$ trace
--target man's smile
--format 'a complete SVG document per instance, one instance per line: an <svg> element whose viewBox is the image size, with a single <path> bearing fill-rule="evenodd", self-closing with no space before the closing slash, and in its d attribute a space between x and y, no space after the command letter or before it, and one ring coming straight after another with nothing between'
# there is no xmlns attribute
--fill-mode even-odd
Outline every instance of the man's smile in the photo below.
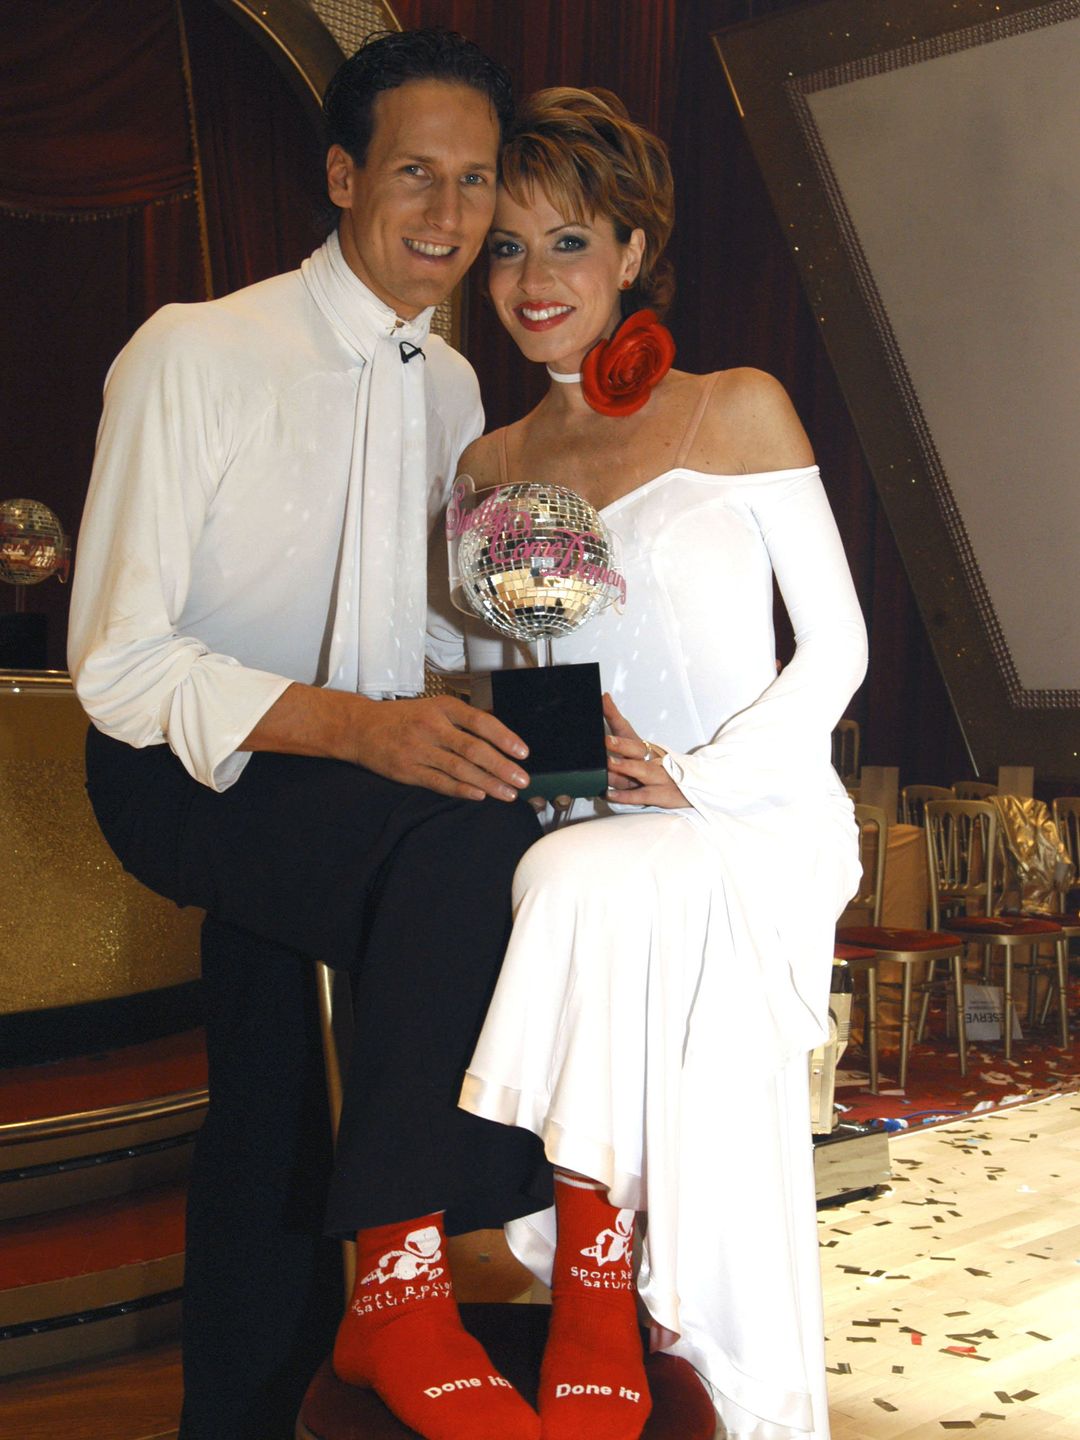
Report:
<svg viewBox="0 0 1080 1440"><path fill-rule="evenodd" d="M458 246L418 240L404 237L405 246L415 253L431 258L442 259L456 253Z"/></svg>

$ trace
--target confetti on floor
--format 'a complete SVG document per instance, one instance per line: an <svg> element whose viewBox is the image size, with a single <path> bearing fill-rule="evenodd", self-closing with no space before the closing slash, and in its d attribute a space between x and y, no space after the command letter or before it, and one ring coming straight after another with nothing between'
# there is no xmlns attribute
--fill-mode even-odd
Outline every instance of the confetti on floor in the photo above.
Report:
<svg viewBox="0 0 1080 1440"><path fill-rule="evenodd" d="M934 1433L987 1428L1008 1440L1080 1440L1080 1388L1074 1328L1061 1318L1075 1313L1076 1237L1080 1230L1080 1104L1069 1094L932 1128L900 1131L888 1141L894 1175L887 1192L820 1212L832 1440L922 1440ZM920 1222L919 1209L935 1223Z"/></svg>

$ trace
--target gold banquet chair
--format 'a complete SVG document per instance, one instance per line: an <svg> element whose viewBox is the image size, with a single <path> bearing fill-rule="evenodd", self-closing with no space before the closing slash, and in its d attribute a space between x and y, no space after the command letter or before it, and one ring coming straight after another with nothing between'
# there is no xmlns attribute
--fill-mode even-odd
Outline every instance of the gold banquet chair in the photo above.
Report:
<svg viewBox="0 0 1080 1440"><path fill-rule="evenodd" d="M900 821L905 824L922 826L924 822L923 814L925 805L929 800L950 800L955 798L953 791L941 786L918 784L912 784L902 788L900 794Z"/></svg>
<svg viewBox="0 0 1080 1440"><path fill-rule="evenodd" d="M901 998L899 1069L899 1087L905 1089L914 1023L913 1000L917 989L922 997L916 1037L921 1040L932 992L950 984L956 1008L960 1075L966 1075L966 1040L963 1004L963 966L966 944L960 935L939 931L935 923L930 930L906 929L880 925L884 888L888 830L886 813L878 807L856 804L855 813L859 829L860 857L863 863L863 879L859 893L847 909L867 909L870 924L839 926L836 940L842 944L861 947L873 951L873 961L852 962L855 969L865 969L867 980L866 1026L870 1093L879 1093L879 1056L880 990L899 989ZM901 966L902 980L882 980L879 967L885 960ZM950 961L950 977L937 979L937 961ZM926 966L925 972L916 984L916 968Z"/></svg>
<svg viewBox="0 0 1080 1440"><path fill-rule="evenodd" d="M532 1275L510 1255L499 1231L480 1231L467 1238L450 1237L450 1262L459 1299L472 1304L496 1291L498 1298L490 1303L501 1304L524 1298L534 1284ZM344 1092L344 1080L352 1050L353 1032L353 1006L350 980L346 973L316 961L315 980L332 1141L336 1147ZM345 1303L351 1296L355 1275L356 1249L354 1241L342 1240Z"/></svg>
<svg viewBox="0 0 1080 1440"><path fill-rule="evenodd" d="M975 780L963 780L952 783L951 789L954 798L964 800L978 800L987 799L999 793L998 786L992 783Z"/></svg>
<svg viewBox="0 0 1080 1440"><path fill-rule="evenodd" d="M860 738L860 728L858 722L852 719L841 719L833 730L831 738L831 757L833 766L846 788L857 788L859 782Z"/></svg>
<svg viewBox="0 0 1080 1440"><path fill-rule="evenodd" d="M295 1440L400 1440L411 1433L387 1411L372 1391L346 1385L335 1377L329 1356L310 1381L295 1426ZM351 989L348 976L317 961L315 968L317 997L332 1136L337 1143L344 1081L352 1045L353 1015ZM510 1347L511 1355L499 1353L496 1362L514 1383L521 1380L515 1372L514 1355L528 1355L542 1347L546 1307L466 1303L462 1315L470 1318L469 1327L489 1349L500 1342ZM342 1241L345 1301L348 1305L355 1277L356 1247L352 1241ZM467 1283L463 1295L460 1272L454 1276L460 1299L470 1300ZM510 1263L522 1274L521 1290L532 1280L514 1260ZM508 1309L517 1312L509 1321L501 1318ZM450 1254L451 1271L458 1255Z"/></svg>
<svg viewBox="0 0 1080 1440"><path fill-rule="evenodd" d="M506 1303L512 1298L524 1299L533 1278L510 1254L498 1232L477 1232L474 1236L450 1241L450 1264L466 1327L480 1340L502 1373L532 1403L550 1314L549 1305ZM391 1415L372 1392L344 1384L335 1377L329 1357L312 1378L296 1421L295 1440L402 1440L413 1434ZM654 1406L641 1440L711 1440L715 1432L716 1414L700 1379L686 1360L663 1354L648 1354L644 1362ZM333 1139L336 1144L343 1094L343 1082L352 1040L352 998L348 976L319 962L315 966L318 1005ZM351 1297L356 1261L355 1243L342 1241L346 1305ZM490 1260L495 1260L491 1279L478 1281L462 1275L460 1266ZM476 1251L476 1244L486 1234L505 1251L505 1260ZM500 1301L489 1298L496 1287L504 1294ZM512 1297L509 1292L516 1283L519 1291ZM476 1303L483 1290L488 1300Z"/></svg>
<svg viewBox="0 0 1080 1440"><path fill-rule="evenodd" d="M936 926L943 906L962 910L946 919L950 928L971 944L982 943L989 962L995 949L1003 951L1003 1044L1006 1061L1012 1057L1013 978L1016 968L1029 972L1028 1024L1034 1023L1036 986L1039 973L1049 973L1051 984L1056 984L1062 1048L1068 1048L1066 957L1067 938L1060 924L1047 919L1026 916L995 914L995 902L999 899L998 811L991 801L930 800L924 809L931 902L932 924ZM1038 949L1046 942L1054 946L1054 961L1041 959ZM1014 962L1017 950L1028 958Z"/></svg>
<svg viewBox="0 0 1080 1440"><path fill-rule="evenodd" d="M335 970L322 962L315 962L316 989L330 1120L332 1142L336 1148L344 1090L343 1077L351 1047L352 1025L351 987L347 974ZM342 1245L345 1303L350 1299L355 1278L356 1248L354 1241L344 1240Z"/></svg>

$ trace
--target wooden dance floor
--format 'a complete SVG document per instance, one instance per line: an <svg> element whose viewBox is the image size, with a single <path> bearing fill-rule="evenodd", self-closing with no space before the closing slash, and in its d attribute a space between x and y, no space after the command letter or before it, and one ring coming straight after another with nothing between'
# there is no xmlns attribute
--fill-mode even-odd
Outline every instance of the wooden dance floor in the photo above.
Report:
<svg viewBox="0 0 1080 1440"><path fill-rule="evenodd" d="M1008 1440L1080 1440L1080 1332L1076 1299L1080 1282L1080 1095L1071 1094L891 1137L892 1194L820 1213L833 1440L927 1440L975 1430Z"/></svg>

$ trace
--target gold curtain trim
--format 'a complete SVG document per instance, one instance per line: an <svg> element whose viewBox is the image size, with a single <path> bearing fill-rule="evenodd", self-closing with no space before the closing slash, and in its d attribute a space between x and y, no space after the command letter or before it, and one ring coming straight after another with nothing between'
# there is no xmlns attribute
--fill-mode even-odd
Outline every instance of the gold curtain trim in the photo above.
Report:
<svg viewBox="0 0 1080 1440"><path fill-rule="evenodd" d="M187 202L196 198L195 186L190 186L181 191L151 200L134 202L127 205L93 209L66 210L32 209L22 206L10 205L0 201L0 214L9 218L42 221L61 221L72 224L83 223L122 217L136 214L148 208Z"/></svg>
<svg viewBox="0 0 1080 1440"><path fill-rule="evenodd" d="M181 0L176 0L175 6L186 96L195 180L195 196L198 209L198 224L205 293L208 300L214 298L213 278L210 256L202 163L196 120L189 47Z"/></svg>

